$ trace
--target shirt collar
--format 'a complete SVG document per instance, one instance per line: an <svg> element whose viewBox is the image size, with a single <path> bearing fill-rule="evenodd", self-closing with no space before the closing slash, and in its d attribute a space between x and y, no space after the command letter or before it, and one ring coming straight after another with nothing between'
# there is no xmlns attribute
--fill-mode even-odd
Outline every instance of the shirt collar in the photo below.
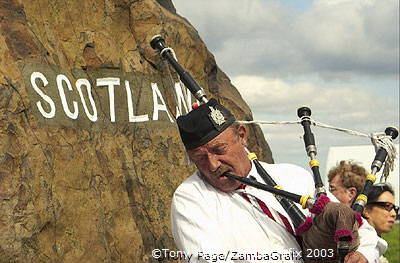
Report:
<svg viewBox="0 0 400 263"><path fill-rule="evenodd" d="M251 169L248 175L247 174L247 178L250 178L250 176L254 177L253 179L255 178L257 182L264 183L265 183L261 176L260 176L256 167L252 161L251 164Z"/></svg>

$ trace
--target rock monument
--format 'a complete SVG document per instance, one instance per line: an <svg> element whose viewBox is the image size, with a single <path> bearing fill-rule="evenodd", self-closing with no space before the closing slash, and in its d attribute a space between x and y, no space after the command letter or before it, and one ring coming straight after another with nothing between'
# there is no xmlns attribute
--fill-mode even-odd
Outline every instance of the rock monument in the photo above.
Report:
<svg viewBox="0 0 400 263"><path fill-rule="evenodd" d="M150 255L154 248L175 248L170 228L169 209L172 195L177 186L195 169L187 163L176 125L175 117L188 111L180 101L182 89L176 74L148 44L153 35L162 34L175 51L180 62L204 88L209 97L217 98L241 120L252 120L251 111L229 79L220 69L197 32L187 20L177 14L171 0L34 0L0 0L0 262L83 262L87 263L110 262L156 262ZM272 162L271 154L260 129L251 126L250 148L259 154L260 159Z"/></svg>

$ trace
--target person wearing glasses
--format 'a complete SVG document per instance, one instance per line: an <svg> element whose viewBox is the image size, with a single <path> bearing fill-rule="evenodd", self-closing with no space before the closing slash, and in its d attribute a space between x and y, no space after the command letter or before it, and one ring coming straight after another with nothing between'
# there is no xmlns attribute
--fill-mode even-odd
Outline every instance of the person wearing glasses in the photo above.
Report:
<svg viewBox="0 0 400 263"><path fill-rule="evenodd" d="M358 164L350 160L348 161L342 160L338 165L330 169L328 174L329 190L334 196L338 201L346 205L351 206L353 202L358 195L363 189L364 187L367 174L368 174L365 168Z"/></svg>
<svg viewBox="0 0 400 263"><path fill-rule="evenodd" d="M368 195L368 200L363 213L363 217L367 220L370 225L374 227L379 237L378 248L380 247L384 252L388 245L384 239L380 238L381 234L385 233L390 232L394 224L399 211L399 207L394 204L394 192L392 188L388 184L380 183L372 186L370 191ZM381 256L380 263L384 263L388 262L384 256Z"/></svg>
<svg viewBox="0 0 400 263"><path fill-rule="evenodd" d="M372 186L371 190L368 195L368 199L363 215L367 220L376 230L378 235L389 232L392 228L394 224L399 211L399 207L394 204L394 192L390 185L386 184L377 184Z"/></svg>

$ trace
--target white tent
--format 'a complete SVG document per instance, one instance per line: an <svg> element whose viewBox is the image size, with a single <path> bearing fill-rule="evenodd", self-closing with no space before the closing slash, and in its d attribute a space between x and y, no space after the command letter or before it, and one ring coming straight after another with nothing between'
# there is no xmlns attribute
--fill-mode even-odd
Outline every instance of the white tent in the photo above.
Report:
<svg viewBox="0 0 400 263"><path fill-rule="evenodd" d="M370 167L375 156L375 151L373 145L363 145L361 146L345 146L331 147L330 146L326 163L326 174L328 174L330 168L336 165L342 160L353 160L359 163L365 167L370 172ZM391 184L395 192L395 199L396 205L399 205L399 148L399 143L396 146L397 153L397 157L395 161L395 165L394 170L389 175L387 182ZM377 175L377 183L380 180L383 168ZM329 185L326 181L324 185Z"/></svg>

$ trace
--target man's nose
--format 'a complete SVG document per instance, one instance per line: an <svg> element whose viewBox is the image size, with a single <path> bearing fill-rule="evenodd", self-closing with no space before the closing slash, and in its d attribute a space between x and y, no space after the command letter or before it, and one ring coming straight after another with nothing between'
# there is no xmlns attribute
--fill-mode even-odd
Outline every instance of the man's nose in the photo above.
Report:
<svg viewBox="0 0 400 263"><path fill-rule="evenodd" d="M216 171L216 170L220 167L221 163L217 155L213 154L209 154L208 158L209 164L209 170L212 172Z"/></svg>

